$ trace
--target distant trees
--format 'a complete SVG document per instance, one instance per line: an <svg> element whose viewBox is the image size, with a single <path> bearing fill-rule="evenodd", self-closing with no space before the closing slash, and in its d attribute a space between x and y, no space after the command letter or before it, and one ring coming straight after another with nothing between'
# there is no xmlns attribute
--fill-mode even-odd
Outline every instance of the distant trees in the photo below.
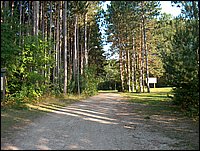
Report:
<svg viewBox="0 0 200 151"><path fill-rule="evenodd" d="M104 77L100 83L99 82L98 89L103 90L119 90L119 91L121 90L120 81L120 73L118 69L119 63L119 61L117 61L114 59L111 59L107 60L104 67L105 71L105 75L102 77Z"/></svg>

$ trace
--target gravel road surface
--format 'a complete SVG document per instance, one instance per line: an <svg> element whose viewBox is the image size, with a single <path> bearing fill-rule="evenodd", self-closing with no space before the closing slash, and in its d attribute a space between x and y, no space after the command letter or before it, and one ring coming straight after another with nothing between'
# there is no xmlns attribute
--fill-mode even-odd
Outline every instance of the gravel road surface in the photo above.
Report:
<svg viewBox="0 0 200 151"><path fill-rule="evenodd" d="M152 116L151 119L146 119L140 114L134 111L134 104L131 104L126 101L117 93L100 93L100 94L70 105L66 107L54 106L55 110L51 113L48 113L37 119L32 123L28 125L22 130L16 133L15 137L7 142L1 145L1 149L18 150L171 150L176 149L183 150L188 148L187 144L181 139L168 137L162 130L168 126L168 127L172 133L175 133L179 131L188 130L187 124L184 128L179 125L174 125L169 127L169 118L165 117L165 122L164 117ZM43 105L44 108L52 108L48 105ZM164 121L160 125L158 121ZM196 132L190 131L190 133L198 133Z"/></svg>

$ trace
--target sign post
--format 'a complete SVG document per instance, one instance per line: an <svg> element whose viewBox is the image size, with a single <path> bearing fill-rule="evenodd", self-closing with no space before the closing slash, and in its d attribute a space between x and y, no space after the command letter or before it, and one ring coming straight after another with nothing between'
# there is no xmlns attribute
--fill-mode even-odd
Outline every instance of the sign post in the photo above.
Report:
<svg viewBox="0 0 200 151"><path fill-rule="evenodd" d="M149 81L148 79L149 83L153 83L154 85L154 89L155 87L155 83L157 83L157 78L151 77L149 77ZM146 78L146 80L147 80L147 79Z"/></svg>
<svg viewBox="0 0 200 151"><path fill-rule="evenodd" d="M4 100L6 92L6 76L5 78L6 69L5 68L1 68L1 85L2 99Z"/></svg>

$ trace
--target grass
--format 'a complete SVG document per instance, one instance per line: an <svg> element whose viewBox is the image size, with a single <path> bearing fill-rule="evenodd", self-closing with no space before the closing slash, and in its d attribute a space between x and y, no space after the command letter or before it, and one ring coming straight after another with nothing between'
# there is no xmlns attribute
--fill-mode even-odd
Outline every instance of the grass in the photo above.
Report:
<svg viewBox="0 0 200 151"><path fill-rule="evenodd" d="M168 137L172 138L173 139L175 138L183 141L184 142L179 142L172 147L182 147L184 143L185 144L184 146L188 149L189 147L192 151L193 150L199 149L199 141L198 136L199 122L196 120L186 116L184 112L181 108L177 106L172 104L172 99L167 96L171 96L172 94L171 90L173 89L168 87L166 88L152 88L150 89L150 93L120 93L121 95L126 97L129 102L134 104L133 112L138 114L142 116L147 123L148 124L152 124L153 126L153 130L161 132ZM192 131L189 134L188 131Z"/></svg>
<svg viewBox="0 0 200 151"><path fill-rule="evenodd" d="M144 92L146 93L127 93L129 92L124 93L120 93L121 95L126 97L127 99L128 97L128 101L132 103L136 103L141 105L146 106L146 110L143 112L149 112L147 113L151 115L154 114L160 114L165 112L171 113L176 112L180 110L180 108L174 105L173 104L171 98L167 97L173 94L172 93L171 90L173 89L170 87L166 87L164 88L152 88L150 89L150 93ZM140 110L139 108L138 111Z"/></svg>

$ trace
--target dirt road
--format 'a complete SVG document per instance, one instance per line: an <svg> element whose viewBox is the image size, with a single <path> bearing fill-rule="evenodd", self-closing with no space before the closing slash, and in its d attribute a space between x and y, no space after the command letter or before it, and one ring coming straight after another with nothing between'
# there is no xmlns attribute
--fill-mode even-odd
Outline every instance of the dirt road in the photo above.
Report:
<svg viewBox="0 0 200 151"><path fill-rule="evenodd" d="M55 110L51 113L48 113L27 126L22 130L17 133L13 139L1 145L1 149L19 150L95 150L167 150L176 149L181 150L188 149L192 149L188 141L189 137L193 138L198 136L198 132L190 127L190 123L183 124L180 122L186 122L178 118L161 116L156 115L151 117L150 119L146 119L144 115L134 112L134 108L138 108L136 104L130 104L123 99L118 93L102 93L100 94L89 98L80 102L75 103L66 107L54 106ZM51 106L43 105L42 108L51 108ZM178 137L178 133L183 135ZM167 135L169 131L171 135ZM175 134L173 138L171 134ZM196 137L195 140L200 141Z"/></svg>

